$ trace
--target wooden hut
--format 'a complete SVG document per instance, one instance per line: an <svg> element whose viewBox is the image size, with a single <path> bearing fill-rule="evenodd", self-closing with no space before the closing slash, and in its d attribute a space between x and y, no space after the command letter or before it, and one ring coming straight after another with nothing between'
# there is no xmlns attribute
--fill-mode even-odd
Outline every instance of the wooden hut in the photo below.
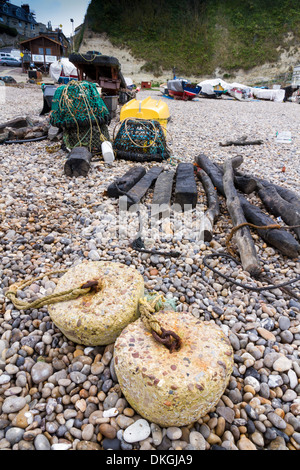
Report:
<svg viewBox="0 0 300 470"><path fill-rule="evenodd" d="M62 45L61 43L42 34L40 35L20 42L20 47L23 54L22 61L23 71L27 71L32 63L34 63L35 67L40 70L44 72L48 72L50 64L58 60L64 56L65 51L67 47Z"/></svg>

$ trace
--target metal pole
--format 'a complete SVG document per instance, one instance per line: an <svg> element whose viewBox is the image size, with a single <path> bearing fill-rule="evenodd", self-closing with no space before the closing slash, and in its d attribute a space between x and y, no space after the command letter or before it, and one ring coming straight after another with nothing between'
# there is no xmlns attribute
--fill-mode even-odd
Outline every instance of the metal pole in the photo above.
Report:
<svg viewBox="0 0 300 470"><path fill-rule="evenodd" d="M72 42L71 40L72 48L72 52L74 52L74 21L75 20L71 19L70 20L72 24Z"/></svg>

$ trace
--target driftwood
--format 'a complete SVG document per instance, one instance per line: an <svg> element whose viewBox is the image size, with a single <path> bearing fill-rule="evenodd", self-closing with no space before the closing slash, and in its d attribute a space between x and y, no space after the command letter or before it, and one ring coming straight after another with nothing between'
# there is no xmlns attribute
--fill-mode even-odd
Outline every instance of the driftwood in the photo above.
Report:
<svg viewBox="0 0 300 470"><path fill-rule="evenodd" d="M279 250L282 254L287 256L291 258L296 258L300 252L300 245L296 240L291 233L282 228L280 229L256 229L260 237L267 243L273 246ZM240 199L244 214L247 221L255 225L260 226L266 226L274 224L274 220L263 212L256 206L250 203L247 199L240 195Z"/></svg>
<svg viewBox="0 0 300 470"><path fill-rule="evenodd" d="M224 196L225 196L223 184L223 174L221 169L204 154L199 155L195 157L195 162L200 169L204 170L206 174L210 177L214 186L218 191L218 192Z"/></svg>
<svg viewBox="0 0 300 470"><path fill-rule="evenodd" d="M164 168L156 166L151 168L127 193L126 197L127 199L127 208L128 208L135 204L138 204L145 195L148 190L154 183Z"/></svg>
<svg viewBox="0 0 300 470"><path fill-rule="evenodd" d="M152 202L152 209L151 216L155 219L163 218L168 218L170 215L171 198L172 194L173 182L175 174L175 171L171 170L169 171L164 171L159 175L155 184L153 197Z"/></svg>
<svg viewBox="0 0 300 470"><path fill-rule="evenodd" d="M284 199L288 202L294 205L295 209L296 207L299 212L300 210L300 197L294 192L286 188L284 188L276 184L272 183L266 181L261 179L257 179L257 182L261 184L265 187L268 188L273 187L277 192L280 196L280 197Z"/></svg>
<svg viewBox="0 0 300 470"><path fill-rule="evenodd" d="M252 175L248 175L244 174L237 170L236 175L237 178L243 178L245 186L250 185L255 181L255 190L258 190L259 183L265 187L273 187L281 197L295 206L297 206L297 210L300 211L300 197L293 191L274 183L272 183L261 178L256 177Z"/></svg>
<svg viewBox="0 0 300 470"><path fill-rule="evenodd" d="M206 194L207 202L207 209L204 215L203 222L201 225L201 238L206 242L210 242L213 237L213 227L220 213L219 203L217 191L216 191L211 179L203 169L198 169L196 175L200 180L202 184Z"/></svg>
<svg viewBox="0 0 300 470"><path fill-rule="evenodd" d="M0 124L0 129L4 129L4 128L8 127L16 129L26 127L31 124L26 116L25 117L21 116L23 117L18 117L8 121Z"/></svg>
<svg viewBox="0 0 300 470"><path fill-rule="evenodd" d="M194 165L191 163L179 163L177 167L176 174L176 181L175 185L174 198L175 204L179 205L183 211L191 209L196 207L197 199L198 195L196 182L194 172Z"/></svg>
<svg viewBox="0 0 300 470"><path fill-rule="evenodd" d="M283 229L256 229L261 238L271 245L278 249L283 254L294 259L300 252L300 246L291 233ZM251 223L258 226L265 226L274 224L274 220L263 212L260 208L252 204L244 197L241 194L239 197L247 222ZM223 181L223 175L222 170L215 165L206 155L201 154L195 158L195 161L210 177L214 185L221 195L225 196Z"/></svg>
<svg viewBox="0 0 300 470"><path fill-rule="evenodd" d="M268 211L277 217L281 217L286 224L290 226L295 226L299 225L299 227L295 227L293 230L297 236L300 241L300 213L295 206L281 197L273 186L264 186L258 183L258 189L257 193L260 198Z"/></svg>
<svg viewBox="0 0 300 470"><path fill-rule="evenodd" d="M116 198L126 193L145 175L146 171L144 167L140 166L134 166L127 171L122 177L118 178L112 183L108 187L107 192L109 197Z"/></svg>
<svg viewBox="0 0 300 470"><path fill-rule="evenodd" d="M256 178L241 174L239 172L235 171L234 176L234 182L237 189L246 194L250 194L255 191L256 191L257 187L257 180ZM239 165L239 162L244 159L241 157L235 157L233 160L233 167L236 171L236 169ZM221 164L215 163L215 164L223 173L223 168Z"/></svg>
<svg viewBox="0 0 300 470"><path fill-rule="evenodd" d="M64 166L64 173L70 177L87 176L90 169L90 164L92 157L92 155L86 147L78 147L73 149L72 149Z"/></svg>
<svg viewBox="0 0 300 470"><path fill-rule="evenodd" d="M244 140L245 141L226 141L225 143L221 143L220 141L219 145L223 147L230 146L240 146L255 145L259 145L263 144L263 141L261 140L248 141Z"/></svg>
<svg viewBox="0 0 300 470"><path fill-rule="evenodd" d="M231 158L224 163L224 169L223 184L226 200L227 207L234 227L243 224L247 222L245 218L238 194L234 184L234 177ZM242 264L244 270L250 273L251 276L258 277L261 271L254 244L249 227L245 226L235 232L235 237Z"/></svg>
<svg viewBox="0 0 300 470"><path fill-rule="evenodd" d="M42 139L48 132L49 124L45 121L41 121L39 120L34 123L28 116L26 117L18 117L5 123L0 124L0 143L10 144L11 143L22 143L28 141L42 140Z"/></svg>

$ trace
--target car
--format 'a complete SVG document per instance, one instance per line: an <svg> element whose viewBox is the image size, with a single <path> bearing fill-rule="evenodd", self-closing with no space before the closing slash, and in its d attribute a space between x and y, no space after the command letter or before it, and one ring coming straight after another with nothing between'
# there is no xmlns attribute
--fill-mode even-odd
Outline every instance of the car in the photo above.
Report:
<svg viewBox="0 0 300 470"><path fill-rule="evenodd" d="M15 58L11 57L0 57L0 65L5 66L9 66L20 67L22 64L23 63L19 60Z"/></svg>

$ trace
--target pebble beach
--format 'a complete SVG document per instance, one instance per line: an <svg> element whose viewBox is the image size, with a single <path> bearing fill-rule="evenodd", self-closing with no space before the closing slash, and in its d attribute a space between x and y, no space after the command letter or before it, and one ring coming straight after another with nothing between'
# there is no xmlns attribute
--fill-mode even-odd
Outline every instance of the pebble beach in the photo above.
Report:
<svg viewBox="0 0 300 470"><path fill-rule="evenodd" d="M300 450L300 305L299 282L290 286L295 296L278 289L255 292L235 285L205 267L203 261L204 255L226 251L225 240L232 227L224 199L220 196L221 214L214 227L213 241L205 242L197 237L198 216L206 210L205 192L198 180L198 202L182 230L181 215L174 218L162 234L161 227L148 227L147 218L153 194L152 188L143 200L141 213L145 216L142 237L147 248L163 251L175 250L181 254L178 258L135 251L130 245L140 227L135 213L128 213L126 223L119 218L119 201L106 196L107 186L127 171L135 162L116 160L109 166L95 156L88 177L68 178L63 171L66 154L62 149L49 154L47 146L55 145L46 140L40 142L0 146L0 418L0 450L161 450L165 451L228 450ZM59 276L47 276L48 272L67 269L85 260L119 262L135 268L143 275L146 289L163 295L168 299L176 301L178 312L188 312L199 320L217 324L229 339L234 352L234 368L227 387L217 405L205 416L187 426L163 428L139 416L123 396L116 374L113 361L114 345L90 347L72 343L51 321L47 307L23 311L18 309L4 296L11 284L33 278L33 284L18 294L20 298L30 301L53 293ZM160 164L167 169L175 169L178 162L193 162L196 155L203 153L219 164L239 154L243 157L242 171L288 188L300 194L300 135L299 104L257 100L242 102L226 97L219 99L200 98L188 102L164 98L159 90L142 90L136 94L139 101L149 96L165 101L169 107L171 118L167 126L167 140L172 159ZM23 114L38 119L44 102L41 88L35 85L6 86L5 104L0 107L0 124ZM275 283L285 282L300 276L299 259L289 259L264 242L255 232L251 232L264 273ZM215 261L211 264L229 276L241 282L259 286L239 264ZM263 140L263 145L238 147L221 147L220 142L238 139L245 135L250 140ZM276 133L290 130L292 137L291 143L276 143ZM112 138L119 119L119 113L108 127ZM252 193L246 197L263 209L261 201ZM144 163L148 169L158 163ZM43 274L43 279L34 281Z"/></svg>

